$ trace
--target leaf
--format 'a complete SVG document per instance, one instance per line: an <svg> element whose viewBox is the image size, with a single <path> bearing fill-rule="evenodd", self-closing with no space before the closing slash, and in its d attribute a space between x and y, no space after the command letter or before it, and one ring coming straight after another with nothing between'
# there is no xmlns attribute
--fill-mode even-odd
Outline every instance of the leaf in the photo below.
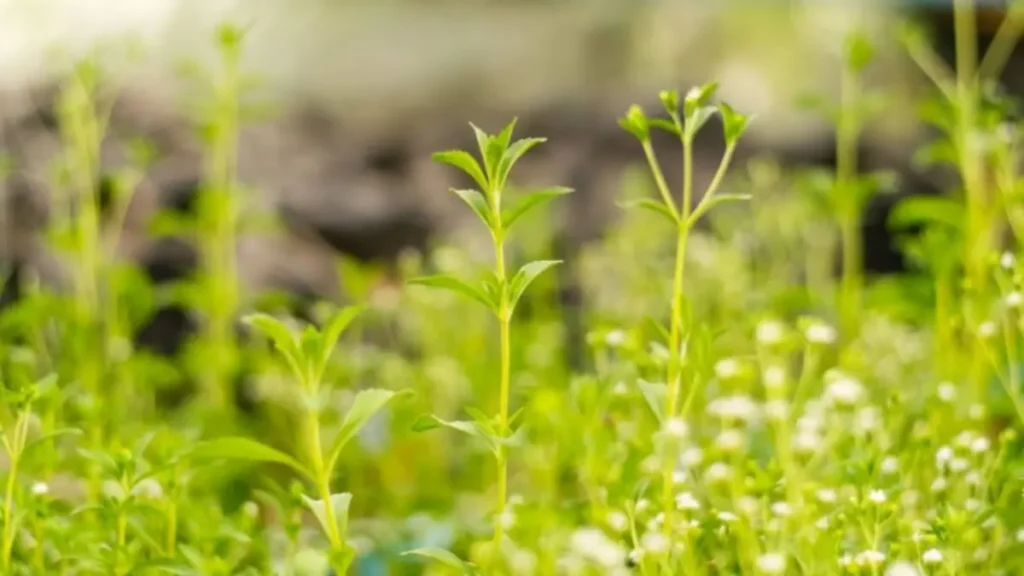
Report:
<svg viewBox="0 0 1024 576"><path fill-rule="evenodd" d="M635 137L641 142L645 142L649 140L649 122L642 108L637 105L633 105L628 110L625 116L618 121L620 126Z"/></svg>
<svg viewBox="0 0 1024 576"><path fill-rule="evenodd" d="M517 202L505 211L502 216L502 226L504 230L510 229L513 224L530 210L557 197L572 193L573 189L565 187L550 187L529 194L524 196Z"/></svg>
<svg viewBox="0 0 1024 576"><path fill-rule="evenodd" d="M246 316L242 319L244 323L253 327L270 339L281 354L285 356L297 376L301 376L301 351L297 340L290 330L280 321L270 315L262 313L254 313Z"/></svg>
<svg viewBox="0 0 1024 576"><path fill-rule="evenodd" d="M26 443L22 453L26 452L33 447L61 436L72 435L78 436L83 434L82 429L72 428L63 428L47 433L34 438L27 443Z"/></svg>
<svg viewBox="0 0 1024 576"><path fill-rule="evenodd" d="M677 90L664 90L659 93L659 98L667 113L671 115L678 114L679 102L679 94Z"/></svg>
<svg viewBox="0 0 1024 576"><path fill-rule="evenodd" d="M847 37L844 46L844 58L846 66L853 72L858 74L862 72L874 58L875 53L874 48L866 34L861 31L856 31Z"/></svg>
<svg viewBox="0 0 1024 576"><path fill-rule="evenodd" d="M330 501L335 523L342 541L346 540L348 525L349 511L352 498L352 494L346 492L330 495ZM332 531L326 512L326 507L323 500L317 499L313 499L305 495L301 495L304 501L316 517L325 534L329 537Z"/></svg>
<svg viewBox="0 0 1024 576"><path fill-rule="evenodd" d="M726 102L721 102L718 107L723 119L723 128L726 144L735 144L746 130L753 117L737 112L730 106Z"/></svg>
<svg viewBox="0 0 1024 576"><path fill-rule="evenodd" d="M243 437L223 437L199 443L190 453L193 458L226 459L272 462L286 465L311 479L316 477L297 460L286 454L257 441Z"/></svg>
<svg viewBox="0 0 1024 576"><path fill-rule="evenodd" d="M442 427L446 427L484 440L492 452L497 453L497 443L495 438L491 435L482 430L479 424L475 422L463 421L446 421L434 415L423 415L414 422L412 429L415 432L424 432Z"/></svg>
<svg viewBox="0 0 1024 576"><path fill-rule="evenodd" d="M692 88L685 96L684 105L684 113L687 123L698 114L701 109L706 108L707 103L718 89L718 82L712 81L701 86Z"/></svg>
<svg viewBox="0 0 1024 576"><path fill-rule="evenodd" d="M638 385L650 409L657 419L659 424L663 423L664 419L663 407L665 403L665 398L667 394L667 386L663 383L653 383L642 380L638 380Z"/></svg>
<svg viewBox="0 0 1024 576"><path fill-rule="evenodd" d="M682 135L682 132L676 124L663 118L652 118L648 120L650 126L656 127L678 137Z"/></svg>
<svg viewBox="0 0 1024 576"><path fill-rule="evenodd" d="M321 374L335 348L338 341L343 333L360 314L366 309L366 305L355 305L342 308L333 315L325 324L322 329L322 346L320 360L320 368Z"/></svg>
<svg viewBox="0 0 1024 576"><path fill-rule="evenodd" d="M541 260L525 264L515 275L512 279L510 285L509 303L510 311L514 309L518 301L529 285L543 272L562 262L561 260Z"/></svg>
<svg viewBox="0 0 1024 576"><path fill-rule="evenodd" d="M331 449L327 467L328 472L333 472L338 458L345 445L362 429L373 416L387 405L392 400L402 395L411 394L411 391L398 392L382 389L367 389L357 393L351 407L345 415Z"/></svg>
<svg viewBox="0 0 1024 576"><path fill-rule="evenodd" d="M497 305L487 295L484 291L465 282L453 276L447 275L436 275L409 279L409 284L426 286L450 290L471 298L484 305L489 309L496 312Z"/></svg>
<svg viewBox="0 0 1024 576"><path fill-rule="evenodd" d="M518 140L504 151L497 170L497 179L499 188L504 187L511 170L518 160L528 151L538 145L547 141L547 139L542 137L536 137L534 138L526 138Z"/></svg>
<svg viewBox="0 0 1024 576"><path fill-rule="evenodd" d="M460 150L450 150L432 154L432 159L436 162L447 164L458 168L468 175L480 186L481 190L489 190L488 179L476 159L471 156L468 152Z"/></svg>
<svg viewBox="0 0 1024 576"><path fill-rule="evenodd" d="M674 224L678 225L678 218L671 208L665 204L648 198L620 203L622 208L631 208L638 207L655 213L666 218Z"/></svg>
<svg viewBox="0 0 1024 576"><path fill-rule="evenodd" d="M717 108L709 106L701 106L690 116L688 116L684 125L684 137L689 140L693 139L699 131L713 115L717 112Z"/></svg>
<svg viewBox="0 0 1024 576"><path fill-rule="evenodd" d="M692 226L705 214L715 206L725 203L730 202L748 201L753 197L748 194L716 194L706 200L701 202L688 219L687 226Z"/></svg>
<svg viewBox="0 0 1024 576"><path fill-rule="evenodd" d="M452 188L451 191L457 195L472 209L488 228L493 230L490 208L487 201L479 191L471 189L456 189Z"/></svg>
<svg viewBox="0 0 1024 576"><path fill-rule="evenodd" d="M431 559L458 570L465 574L473 574L474 564L464 561L450 551L444 549L433 547L423 547L400 553L403 556L415 555Z"/></svg>
<svg viewBox="0 0 1024 576"><path fill-rule="evenodd" d="M953 229L960 230L964 223L964 206L956 200L949 198L920 196L907 198L897 203L890 214L888 222L890 227L906 229L929 224L943 224Z"/></svg>

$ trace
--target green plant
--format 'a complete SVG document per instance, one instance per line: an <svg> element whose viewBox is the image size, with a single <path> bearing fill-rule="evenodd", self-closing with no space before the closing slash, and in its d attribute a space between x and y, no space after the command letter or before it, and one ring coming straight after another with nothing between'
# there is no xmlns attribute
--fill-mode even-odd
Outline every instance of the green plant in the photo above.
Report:
<svg viewBox="0 0 1024 576"><path fill-rule="evenodd" d="M510 173L517 161L532 148L544 142L545 138L528 138L512 141L512 133L516 123L514 119L499 134L491 135L472 125L479 145L480 162L468 152L459 150L434 154L434 160L459 168L479 186L479 190L471 189L453 190L474 212L490 232L495 256L493 271L481 283L469 283L452 276L438 275L411 279L409 283L453 290L482 304L494 314L499 324L500 359L498 368L499 406L497 415L492 417L474 408L470 413L475 420L449 422L433 416L420 420L415 428L422 430L444 426L482 438L493 453L497 466L497 486L491 566L496 568L502 560L504 514L507 500L508 448L515 445L516 432L513 428L518 412L510 415L511 321L517 304L530 284L542 273L560 262L551 260L534 261L523 265L514 275L510 275L506 262L505 243L512 226L529 211L557 197L572 192L568 188L554 187L532 192L507 205L503 201Z"/></svg>
<svg viewBox="0 0 1024 576"><path fill-rule="evenodd" d="M331 490L331 481L343 450L372 417L401 393L383 389L369 389L360 391L343 419L328 449L324 449L320 419L326 405L328 388L324 386L323 377L338 340L343 332L361 311L363 307L348 307L336 312L320 330L308 325L300 335L294 335L284 323L263 313L246 316L246 321L271 340L299 386L298 395L300 415L300 425L296 435L304 453L297 459L257 441L242 437L223 437L204 442L191 453L196 458L237 458L285 464L314 485L316 498L304 496L306 504L316 517L328 540L330 547L330 563L337 573L345 574L354 559L354 551L348 541L349 508L353 494L346 492L336 493Z"/></svg>
<svg viewBox="0 0 1024 576"><path fill-rule="evenodd" d="M633 106L619 124L640 141L661 197L661 203L648 199L639 201L639 206L659 213L675 225L676 243L670 321L667 342L669 352L663 418L667 431L689 407L689 399L680 407L679 400L683 385L685 346L690 326L686 325L684 278L687 244L691 231L703 215L716 205L724 202L748 200L750 196L733 194L716 194L727 172L737 145L750 120L723 102L715 106L709 105L717 89L717 83L710 83L690 90L683 101L683 115L679 113L680 102L678 92L665 91L660 94L661 101L671 120L648 118L639 106ZM721 115L726 147L711 183L695 205L693 195L693 144L698 132L717 110ZM679 138L683 149L683 167L682 204L678 205L663 175L650 138L651 128L666 130ZM666 532L671 530L674 510L672 473L674 465L671 457L666 454L662 477ZM696 389L692 387L686 392L691 399Z"/></svg>

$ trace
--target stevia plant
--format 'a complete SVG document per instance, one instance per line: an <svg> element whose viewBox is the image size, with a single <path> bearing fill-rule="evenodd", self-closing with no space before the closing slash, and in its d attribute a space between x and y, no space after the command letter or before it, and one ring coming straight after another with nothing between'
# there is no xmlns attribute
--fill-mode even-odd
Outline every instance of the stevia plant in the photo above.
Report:
<svg viewBox="0 0 1024 576"><path fill-rule="evenodd" d="M316 518L328 541L330 563L337 574L346 574L355 557L355 551L348 540L349 507L353 496L350 492L334 492L330 486L343 450L367 424L371 418L393 400L406 393L376 388L358 391L328 448L325 448L321 418L326 410L329 388L324 381L324 376L339 337L365 307L351 306L340 309L319 329L308 324L298 336L282 321L263 313L248 315L245 321L271 340L280 357L285 363L298 386L296 404L299 422L295 438L303 453L296 458L258 441L240 436L221 437L201 443L190 455L194 458L233 458L276 463L288 466L304 480L312 484L314 496L303 495L303 499Z"/></svg>
<svg viewBox="0 0 1024 576"><path fill-rule="evenodd" d="M750 196L735 194L716 194L728 170L738 142L750 122L749 117L737 112L724 101L715 106L710 104L718 86L715 81L690 90L682 101L683 111L681 116L679 94L675 91L663 91L658 95L670 119L650 118L635 104L620 121L621 126L640 141L661 198L660 203L652 199L641 200L636 204L663 216L674 224L676 235L675 262L671 298L670 327L667 333L668 358L663 410L662 414L667 433L666 440L672 436L671 429L686 425L678 418L687 411L696 389L695 382L686 391L687 397L680 406L685 376L685 347L691 326L687 325L684 280L687 244L691 232L702 216L714 206L723 202L748 200ZM725 137L725 150L712 181L695 204L693 187L693 151L695 138L699 131L716 112L720 113ZM678 204L661 170L651 139L651 129L664 130L678 137L683 149L682 203ZM672 530L674 507L672 475L674 464L671 447L666 447L662 478L662 499L666 532Z"/></svg>
<svg viewBox="0 0 1024 576"><path fill-rule="evenodd" d="M551 187L529 193L507 204L505 194L512 169L525 153L547 139L534 137L511 141L516 122L514 118L500 133L491 135L471 124L479 146L480 162L467 151L455 150L436 153L433 157L435 161L458 168L473 180L480 189L452 189L474 212L489 231L494 250L494 269L478 282L469 282L450 275L436 275L411 279L408 283L455 291L479 303L492 312L498 321L500 357L498 368L499 407L496 415L490 416L475 408L466 408L473 421L448 421L433 415L421 418L413 428L421 431L444 426L482 439L494 456L497 470L493 538L488 565L491 572L503 571L504 524L507 499L508 449L516 445L522 428L514 429L521 410L510 414L511 340L511 325L514 312L526 289L540 274L561 262L554 260L542 260L526 263L512 275L506 262L505 245L513 225L531 210L573 190L565 187ZM412 552L459 564L464 571L470 567L446 550L417 550Z"/></svg>

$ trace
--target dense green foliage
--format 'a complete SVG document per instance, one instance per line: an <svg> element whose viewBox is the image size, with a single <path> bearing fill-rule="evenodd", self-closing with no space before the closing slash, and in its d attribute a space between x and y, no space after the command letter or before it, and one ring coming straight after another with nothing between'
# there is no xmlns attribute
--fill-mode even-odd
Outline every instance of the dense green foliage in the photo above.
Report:
<svg viewBox="0 0 1024 576"><path fill-rule="evenodd" d="M973 66L973 52L962 48L957 73L939 67L918 34L906 34L906 47L939 88L921 109L942 135L920 153L921 160L955 167L962 185L943 198L905 198L893 215L914 268L896 277L869 280L863 273L859 219L866 203L892 183L888 174L862 174L855 159L858 136L885 100L861 82L873 48L857 34L846 45L842 103L822 111L838 125L836 172L785 172L768 159L734 166L732 155L751 119L716 98L716 84L659 94L664 110L628 109L619 123L637 139L638 176L624 182L622 219L607 237L578 255L586 298L588 368L575 372L565 364L563 319L552 298L555 265L542 241L551 231L546 211L573 190L557 186L528 192L515 189L516 163L545 139L516 137L514 121L493 135L473 126L480 150L439 152L434 159L466 174L477 189L454 190L490 234L494 258L480 263L460 246L437 247L429 262L410 256L399 264L407 282L396 299L374 292L377 271L343 262L344 280L355 302L347 308L320 307L305 327L272 304L253 304L240 295L233 249L239 232L235 140L249 110L242 95L250 80L236 67L244 36L227 27L218 36L226 65L197 87L196 121L207 151L203 194L196 221L164 223L195 235L202 252L201 273L165 293L113 256L100 214L98 150L106 114L99 69L84 63L68 80L57 110L66 150L55 162L60 199L51 236L73 266L69 291L33 290L0 313L0 423L5 456L0 541L0 572L7 574L322 574L328 569L355 574L888 574L1016 574L1024 571L1024 394L1021 368L1024 322L1019 256L1024 179L1018 172L1022 128L1011 121L1009 102L988 83L999 62ZM202 330L179 358L161 358L133 349L131 333L167 298L199 311ZM726 149L709 188L697 190L692 177L694 137L718 115ZM649 135L658 129L677 136L685 170L679 189L665 180ZM115 179L114 210L126 203L145 168L145 146ZM197 391L183 406L167 406L163 388L182 379L194 383ZM231 388L242 379L256 391L255 408L240 411ZM970 5L957 4L959 42L973 45ZM236 334L237 319L249 329L247 339Z"/></svg>

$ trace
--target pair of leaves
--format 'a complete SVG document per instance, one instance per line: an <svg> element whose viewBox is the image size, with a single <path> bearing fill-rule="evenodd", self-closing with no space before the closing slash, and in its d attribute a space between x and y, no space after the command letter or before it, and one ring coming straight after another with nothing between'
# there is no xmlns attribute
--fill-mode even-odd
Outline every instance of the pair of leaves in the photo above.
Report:
<svg viewBox="0 0 1024 576"><path fill-rule="evenodd" d="M338 340L343 332L366 306L358 305L343 308L334 314L320 330L309 324L298 337L282 322L267 314L259 313L246 316L243 321L258 330L271 340L278 351L284 358L295 376L306 387L316 387L321 379Z"/></svg>
<svg viewBox="0 0 1024 576"><path fill-rule="evenodd" d="M353 496L350 492L331 494L329 503L333 514L335 526L342 543L347 540L349 513L351 503ZM321 499L313 499L303 495L303 500L313 513L326 535L330 536L332 530L326 508L328 504Z"/></svg>
<svg viewBox="0 0 1024 576"><path fill-rule="evenodd" d="M496 430L490 419L477 411L471 411L474 421L453 421L445 420L434 415L423 415L413 425L413 432L423 432L443 427L449 428L483 440L492 453L497 456L502 446L510 447L515 446L519 443L522 431L522 427L510 436L503 436Z"/></svg>
<svg viewBox="0 0 1024 576"><path fill-rule="evenodd" d="M433 547L424 547L403 552L401 556L418 556L431 559L456 570L462 575L467 576L478 574L477 565L463 560L453 553L444 549Z"/></svg>
<svg viewBox="0 0 1024 576"><path fill-rule="evenodd" d="M532 209L550 201L557 197L572 193L572 188L556 186L539 190L528 194L507 209L503 209L498 223L486 198L478 191L473 189L451 189L452 193L458 195L474 212L491 232L496 235L499 230L503 232L508 231L516 221Z"/></svg>
<svg viewBox="0 0 1024 576"><path fill-rule="evenodd" d="M715 206L723 203L749 200L753 197L748 194L715 194L699 203L697 207L683 224L688 228L692 227L702 216ZM680 226L680 218L666 204L648 198L619 204L625 208L641 208L657 214L677 226Z"/></svg>
<svg viewBox="0 0 1024 576"><path fill-rule="evenodd" d="M452 275L435 275L410 279L409 284L446 289L463 295L482 304L500 318L502 314L502 291L506 289L491 281L484 282L480 285L473 285ZM506 313L510 316L526 289L540 274L556 265L562 262L558 260L541 260L528 263L521 267L507 284L508 296Z"/></svg>
<svg viewBox="0 0 1024 576"><path fill-rule="evenodd" d="M671 121L660 118L648 118L640 106L636 105L631 106L624 117L619 120L619 125L643 143L650 140L650 130L653 126L682 138L686 142L692 142L699 131L716 112L722 115L724 136L727 145L734 145L746 130L753 117L736 112L728 103L721 102L717 106L709 104L718 89L718 82L711 82L701 86L692 88L683 99L683 117L679 115L679 95L677 91L671 90L662 91L658 96Z"/></svg>
<svg viewBox="0 0 1024 576"><path fill-rule="evenodd" d="M243 437L224 437L206 441L195 447L190 453L191 457L203 459L234 459L284 464L311 481L316 481L316 472L288 454L255 440ZM406 391L401 392L379 389L367 389L359 392L345 416L328 454L326 456L328 474L332 474L343 449L369 421L372 417L386 406L391 400L411 393Z"/></svg>

